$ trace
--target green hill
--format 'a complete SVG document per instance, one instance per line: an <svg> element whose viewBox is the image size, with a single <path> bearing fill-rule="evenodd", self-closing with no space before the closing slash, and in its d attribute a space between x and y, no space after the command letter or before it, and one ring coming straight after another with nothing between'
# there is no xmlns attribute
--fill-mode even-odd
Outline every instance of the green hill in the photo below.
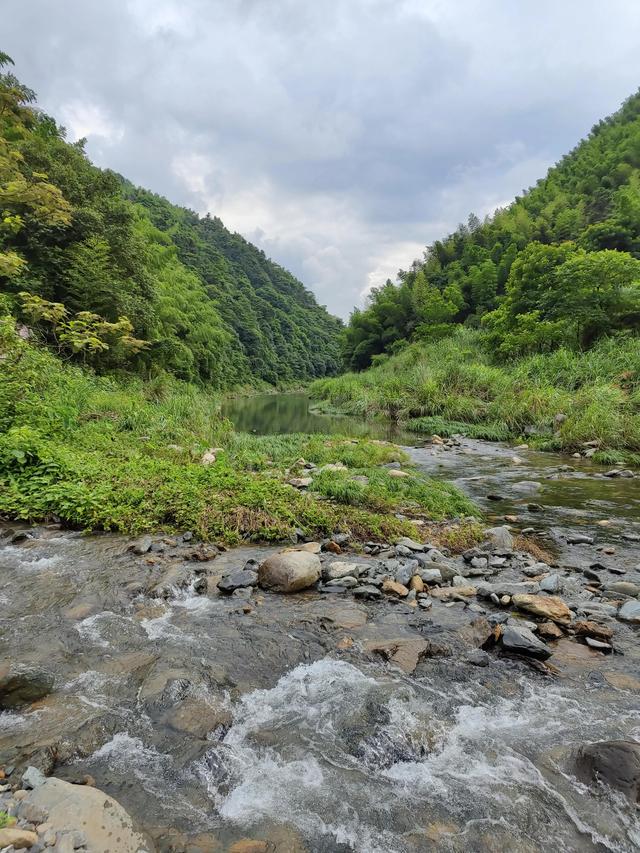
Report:
<svg viewBox="0 0 640 853"><path fill-rule="evenodd" d="M339 359L338 340L341 326L296 278L237 234L230 233L217 218L199 216L131 184L114 173L96 168L87 158L82 141L69 145L63 128L35 107L35 95L9 72L0 75L0 282L7 307L64 356L87 364L101 372L122 370L147 376L166 371L183 380L218 389L264 382L275 384L298 383L336 372ZM10 58L0 54L0 67L10 68Z"/></svg>
<svg viewBox="0 0 640 853"><path fill-rule="evenodd" d="M368 367L379 354L398 352L411 340L433 341L448 335L459 325L482 329L490 352L500 361L566 346L586 350L600 337L622 330L637 332L640 321L640 94L635 94L613 116L598 123L583 141L530 190L483 222L473 215L451 235L430 245L408 271L401 271L396 285L389 281L372 293L368 307L353 312L343 343L344 364L353 371Z"/></svg>

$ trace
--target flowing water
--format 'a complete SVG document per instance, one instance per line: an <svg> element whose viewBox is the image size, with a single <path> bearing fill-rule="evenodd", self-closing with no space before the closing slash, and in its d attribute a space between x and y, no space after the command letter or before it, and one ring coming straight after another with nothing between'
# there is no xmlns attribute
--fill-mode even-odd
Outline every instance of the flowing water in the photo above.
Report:
<svg viewBox="0 0 640 853"><path fill-rule="evenodd" d="M618 625L620 654L606 657L572 641L561 641L553 657L560 675L546 677L521 660L493 655L485 668L471 667L457 650L473 615L462 605L437 603L426 613L388 602L357 603L350 597L322 596L314 590L293 596L216 594L216 577L276 549L254 546L227 551L208 564L194 561L192 543L158 537L150 554L136 557L121 536L88 536L51 527L36 530L31 538L0 547L0 659L45 670L55 675L54 691L29 707L0 712L0 763L36 763L71 781L90 773L99 787L117 797L163 850L185 851L190 838L223 852L240 837L263 838L281 853L411 853L415 851L629 851L640 849L639 812L607 788L588 788L574 777L573 750L587 741L640 737L640 671L636 628ZM512 463L513 450L504 446L465 441L457 451L410 450L417 466L456 481L496 516L510 512L555 539L568 530L598 530L596 547L615 547L615 555L599 555L626 568L631 578L639 559L633 536L640 531L638 480L605 479L596 465L520 450L521 463ZM309 415L303 394L247 398L226 408L238 428L260 431L317 431L390 437L383 425ZM449 643L453 654L425 659L409 677L365 650L370 641L417 637ZM208 574L208 593L197 585L204 571ZM591 560L585 545L576 552Z"/></svg>

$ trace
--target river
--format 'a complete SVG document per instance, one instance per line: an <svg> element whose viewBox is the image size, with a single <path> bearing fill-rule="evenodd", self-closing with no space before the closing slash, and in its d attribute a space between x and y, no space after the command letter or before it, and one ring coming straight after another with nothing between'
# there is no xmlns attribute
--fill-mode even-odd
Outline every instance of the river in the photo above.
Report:
<svg viewBox="0 0 640 853"><path fill-rule="evenodd" d="M247 591L227 597L217 594L217 578L277 549L253 545L220 553L213 561L199 563L198 546L179 538L157 537L147 555L134 555L124 537L86 535L52 526L37 529L0 547L0 650L3 660L53 673L56 688L30 707L0 712L0 763L34 764L74 782L87 774L125 806L162 851L223 852L242 839L262 839L274 853L414 853L418 851L630 851L640 849L639 812L621 795L576 780L572 754L583 743L605 739L640 739L640 674L636 627L603 616L615 629L616 654L604 655L565 637L553 646L556 675L544 674L519 657L490 653L484 667L471 666L465 657L474 620L490 615L490 605L435 601L426 613L396 602L357 602L349 595L324 595L314 590L288 597ZM420 469L455 481L485 508L490 519L517 514L519 527L534 527L555 551L567 598L597 609L597 599L586 593L580 567L600 562L638 581L639 479L605 478L603 469L590 463L470 440L447 452L379 423L310 414L304 394L252 396L230 402L224 410L238 429L261 432L319 431L411 442L411 458ZM417 638L433 650L409 674L366 650L381 642L415 642ZM572 547L566 544L567 531L590 531L596 542ZM506 579L520 580L520 562Z"/></svg>

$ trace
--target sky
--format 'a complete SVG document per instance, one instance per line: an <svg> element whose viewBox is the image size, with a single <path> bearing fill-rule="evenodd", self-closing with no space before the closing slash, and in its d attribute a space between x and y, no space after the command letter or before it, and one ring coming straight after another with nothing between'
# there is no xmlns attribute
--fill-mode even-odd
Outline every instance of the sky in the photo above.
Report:
<svg viewBox="0 0 640 853"><path fill-rule="evenodd" d="M633 0L271 0L0 0L0 48L14 57L16 75L38 93L40 107L63 123L71 140L86 136L88 154L97 165L114 169L134 182L204 214L216 215L298 276L332 312L343 317L365 301L367 292L412 263L433 240L446 235L473 212L483 218L527 188L640 85L640 2Z"/></svg>

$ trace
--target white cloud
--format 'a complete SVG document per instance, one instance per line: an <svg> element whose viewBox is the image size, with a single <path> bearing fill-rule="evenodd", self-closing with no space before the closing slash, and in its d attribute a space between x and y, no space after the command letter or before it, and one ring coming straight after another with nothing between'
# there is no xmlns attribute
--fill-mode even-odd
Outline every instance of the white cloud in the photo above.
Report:
<svg viewBox="0 0 640 853"><path fill-rule="evenodd" d="M74 100L62 105L60 109L60 118L69 133L69 137L73 141L83 138L91 139L97 137L103 142L113 145L122 141L126 132L123 126L112 119L103 108L96 104L78 100Z"/></svg>

